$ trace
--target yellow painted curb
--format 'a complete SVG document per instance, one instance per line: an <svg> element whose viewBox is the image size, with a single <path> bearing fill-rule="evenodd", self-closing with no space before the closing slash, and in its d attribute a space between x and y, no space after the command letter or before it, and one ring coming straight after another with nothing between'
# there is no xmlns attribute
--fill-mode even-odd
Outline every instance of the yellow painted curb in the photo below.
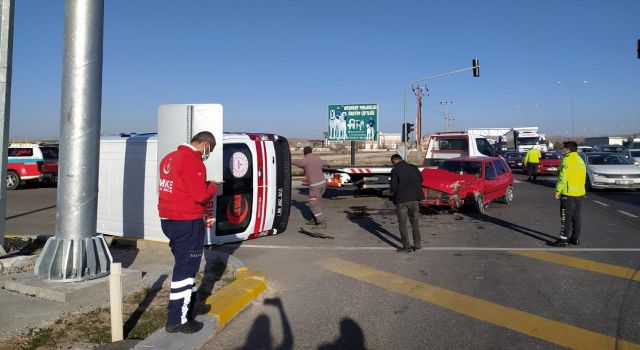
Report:
<svg viewBox="0 0 640 350"><path fill-rule="evenodd" d="M259 296L266 288L266 279L261 272L249 270L245 268L240 268L236 273L236 280L227 286L216 292L204 302L212 307L208 314L217 318L219 328L221 328L236 315L252 300Z"/></svg>

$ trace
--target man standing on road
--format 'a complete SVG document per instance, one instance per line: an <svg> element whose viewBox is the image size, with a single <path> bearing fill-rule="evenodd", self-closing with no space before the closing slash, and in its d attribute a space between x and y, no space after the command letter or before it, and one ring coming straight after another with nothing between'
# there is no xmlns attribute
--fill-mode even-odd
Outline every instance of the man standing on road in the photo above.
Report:
<svg viewBox="0 0 640 350"><path fill-rule="evenodd" d="M209 131L202 131L193 137L190 144L181 145L174 151L165 156L160 163L159 200L158 207L162 230L169 239L169 245L175 261L173 270L168 308L168 320L165 328L168 333L194 333L202 329L203 324L194 320L196 296L195 277L200 265L203 249L205 232L204 219L206 205L216 193L219 184L207 181L206 170L203 162L216 145L215 137Z"/></svg>
<svg viewBox="0 0 640 350"><path fill-rule="evenodd" d="M308 146L303 148L304 159L292 160L292 164L302 168L309 184L309 190L308 195L309 207L313 215L313 218L305 223L307 225L312 229L326 229L327 225L322 212L321 200L326 188L326 181L322 169L325 163L320 157L312 153L312 147Z"/></svg>
<svg viewBox="0 0 640 350"><path fill-rule="evenodd" d="M528 176L527 181L531 181L535 182L537 177L537 171L540 161L541 156L542 156L540 151L537 146L533 146L532 148L528 150L526 154L524 159L523 164Z"/></svg>
<svg viewBox="0 0 640 350"><path fill-rule="evenodd" d="M392 199L395 206L399 225L399 229L403 246L398 252L407 253L411 252L412 250L408 235L407 220L411 222L413 241L413 250L417 250L421 249L421 237L419 223L419 201L423 199L422 184L422 176L418 168L415 165L405 162L399 154L394 154L391 158L393 166L391 173L391 185Z"/></svg>
<svg viewBox="0 0 640 350"><path fill-rule="evenodd" d="M560 238L549 245L559 247L566 247L570 244L579 245L579 237L581 233L581 213L582 203L585 195L586 167L584 162L577 152L577 143L573 141L568 141L563 143L563 158L561 163L556 186L555 194L555 198L560 200L561 232Z"/></svg>

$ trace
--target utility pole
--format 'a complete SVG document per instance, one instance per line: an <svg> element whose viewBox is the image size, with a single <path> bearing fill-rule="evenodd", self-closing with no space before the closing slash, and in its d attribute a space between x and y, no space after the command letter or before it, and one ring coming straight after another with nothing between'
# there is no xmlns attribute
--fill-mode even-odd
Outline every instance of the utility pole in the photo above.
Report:
<svg viewBox="0 0 640 350"><path fill-rule="evenodd" d="M14 4L14 0L1 0L0 5L0 110L0 143L0 224L0 255L6 254L4 247L5 224L6 208L6 188L7 166L10 113L12 66L13 32Z"/></svg>
<svg viewBox="0 0 640 350"><path fill-rule="evenodd" d="M448 105L453 104L453 102L451 101L441 101L440 104L444 106L444 131L446 132L450 132L452 128L452 120L449 116L448 109Z"/></svg>
<svg viewBox="0 0 640 350"><path fill-rule="evenodd" d="M422 111L421 113L422 105L422 96L428 96L428 89L425 84L424 88L418 85L414 87L412 86L413 91L417 99L417 111L415 127L415 131L416 145L418 153L418 159L421 159L421 141L422 119Z"/></svg>

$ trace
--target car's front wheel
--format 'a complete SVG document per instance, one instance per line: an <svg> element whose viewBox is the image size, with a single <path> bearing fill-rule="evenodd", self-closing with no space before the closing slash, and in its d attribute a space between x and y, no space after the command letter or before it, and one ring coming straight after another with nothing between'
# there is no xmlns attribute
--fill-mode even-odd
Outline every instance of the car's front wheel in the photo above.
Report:
<svg viewBox="0 0 640 350"><path fill-rule="evenodd" d="M507 189L504 196L502 197L501 198L501 202L505 204L511 204L513 201L514 196L513 192L513 188L510 184Z"/></svg>
<svg viewBox="0 0 640 350"><path fill-rule="evenodd" d="M20 184L20 177L18 173L14 171L8 171L7 174L6 185L6 189L9 190L14 190L18 188Z"/></svg>
<svg viewBox="0 0 640 350"><path fill-rule="evenodd" d="M485 204L483 195L481 193L477 193L472 196L467 197L466 201L465 199L467 209L475 213L484 214L486 205Z"/></svg>

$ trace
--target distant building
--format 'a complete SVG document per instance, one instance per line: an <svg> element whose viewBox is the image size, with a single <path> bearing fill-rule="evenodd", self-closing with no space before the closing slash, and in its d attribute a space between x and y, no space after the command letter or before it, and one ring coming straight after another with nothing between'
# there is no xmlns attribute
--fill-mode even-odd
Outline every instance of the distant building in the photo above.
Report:
<svg viewBox="0 0 640 350"><path fill-rule="evenodd" d="M402 142L400 133L388 133L378 132L378 148L386 148L391 150L395 150Z"/></svg>

